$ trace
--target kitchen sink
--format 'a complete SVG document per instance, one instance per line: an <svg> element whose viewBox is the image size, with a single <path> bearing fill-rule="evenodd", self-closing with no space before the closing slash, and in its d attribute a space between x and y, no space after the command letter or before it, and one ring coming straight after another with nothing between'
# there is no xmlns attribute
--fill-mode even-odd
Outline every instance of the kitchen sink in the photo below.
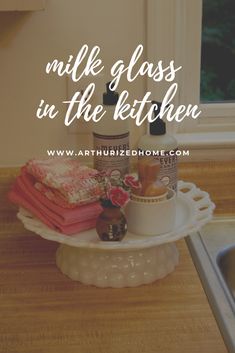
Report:
<svg viewBox="0 0 235 353"><path fill-rule="evenodd" d="M234 302L235 300L235 245L232 246L222 251L219 255L217 261L218 266L223 276L223 278L230 292Z"/></svg>
<svg viewBox="0 0 235 353"><path fill-rule="evenodd" d="M202 282L204 289L206 293L213 312L225 342L230 353L235 353L235 218L218 217L208 224L199 232L188 237L186 240L194 262Z"/></svg>

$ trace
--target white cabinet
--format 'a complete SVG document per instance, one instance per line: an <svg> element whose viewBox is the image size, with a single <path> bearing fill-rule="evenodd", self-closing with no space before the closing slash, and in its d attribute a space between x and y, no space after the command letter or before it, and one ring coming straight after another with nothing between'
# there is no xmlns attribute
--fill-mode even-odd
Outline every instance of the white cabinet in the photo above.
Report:
<svg viewBox="0 0 235 353"><path fill-rule="evenodd" d="M0 0L0 11L34 11L43 10L45 7L45 0Z"/></svg>

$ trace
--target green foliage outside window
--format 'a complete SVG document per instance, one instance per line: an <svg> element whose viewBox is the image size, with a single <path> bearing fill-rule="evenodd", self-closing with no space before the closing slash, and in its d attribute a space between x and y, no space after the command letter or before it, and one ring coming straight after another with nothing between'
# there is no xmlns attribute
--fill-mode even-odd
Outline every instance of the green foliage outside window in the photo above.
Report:
<svg viewBox="0 0 235 353"><path fill-rule="evenodd" d="M235 0L203 0L203 15L202 38L201 76L201 101L206 102L214 101L235 100Z"/></svg>

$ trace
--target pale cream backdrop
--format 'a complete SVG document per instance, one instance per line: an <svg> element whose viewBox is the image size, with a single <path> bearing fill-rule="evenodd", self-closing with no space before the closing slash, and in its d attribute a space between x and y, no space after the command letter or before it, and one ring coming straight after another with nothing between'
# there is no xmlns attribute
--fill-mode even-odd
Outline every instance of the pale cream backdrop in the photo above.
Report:
<svg viewBox="0 0 235 353"><path fill-rule="evenodd" d="M120 57L127 61L138 44L145 44L146 40L145 19L145 0L140 0L47 0L45 10L33 12L0 12L0 83L0 117L1 121L0 132L0 166L22 165L31 157L46 157L46 149L65 149L72 148L77 149L92 146L91 134L71 134L64 125L65 106L61 102L67 98L66 77L59 78L54 75L46 75L45 70L46 63L55 58L66 60L69 54L75 55L83 44L96 45L101 46L103 63L107 69ZM61 115L53 120L37 120L35 112L41 98L58 107ZM145 92L146 81L142 79L127 85L123 80L120 86L120 90L127 88L130 92L132 100L136 98L141 99ZM133 146L146 127L137 128L132 124L131 129L131 141Z"/></svg>

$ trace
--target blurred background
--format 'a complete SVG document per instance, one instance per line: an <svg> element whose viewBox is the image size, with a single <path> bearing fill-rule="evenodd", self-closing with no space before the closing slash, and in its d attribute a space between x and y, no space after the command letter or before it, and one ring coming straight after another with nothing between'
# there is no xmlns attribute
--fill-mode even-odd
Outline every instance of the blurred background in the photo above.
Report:
<svg viewBox="0 0 235 353"><path fill-rule="evenodd" d="M71 92L81 88L73 85L64 77L60 78L54 74L46 75L45 70L46 64L54 59L66 61L71 53L74 57L83 44L87 43L91 47L98 44L101 48L101 57L106 69L103 76L97 79L97 90L94 102L100 104L105 82L110 78L108 73L112 64L120 58L127 62L138 44L144 44L145 52L141 59L156 62L162 59L166 64L175 59L176 65L182 65L183 69L176 77L180 87L174 104L201 104L202 118L197 121L189 119L182 124L167 126L170 132L180 133L179 142L188 147L198 146L202 148L204 156L209 143L209 148L234 146L235 117L235 69L234 65L235 39L235 4L234 0L131 0L68 0L24 0L20 2L15 0L0 0L0 75L1 79L0 92L0 117L1 121L0 134L0 166L22 165L31 157L46 157L46 149L77 149L92 146L92 136L90 128L80 122L67 129L64 125L65 106L61 102L71 97ZM130 104L135 99L142 99L146 91L150 90L156 100L161 100L166 92L167 86L165 82L154 86L144 77L129 84L123 78L118 90L127 89L130 93ZM60 114L55 120L45 119L41 120L37 119L35 113L41 98L58 107ZM137 127L130 121L131 143L135 147L138 139L146 130L146 126Z"/></svg>

